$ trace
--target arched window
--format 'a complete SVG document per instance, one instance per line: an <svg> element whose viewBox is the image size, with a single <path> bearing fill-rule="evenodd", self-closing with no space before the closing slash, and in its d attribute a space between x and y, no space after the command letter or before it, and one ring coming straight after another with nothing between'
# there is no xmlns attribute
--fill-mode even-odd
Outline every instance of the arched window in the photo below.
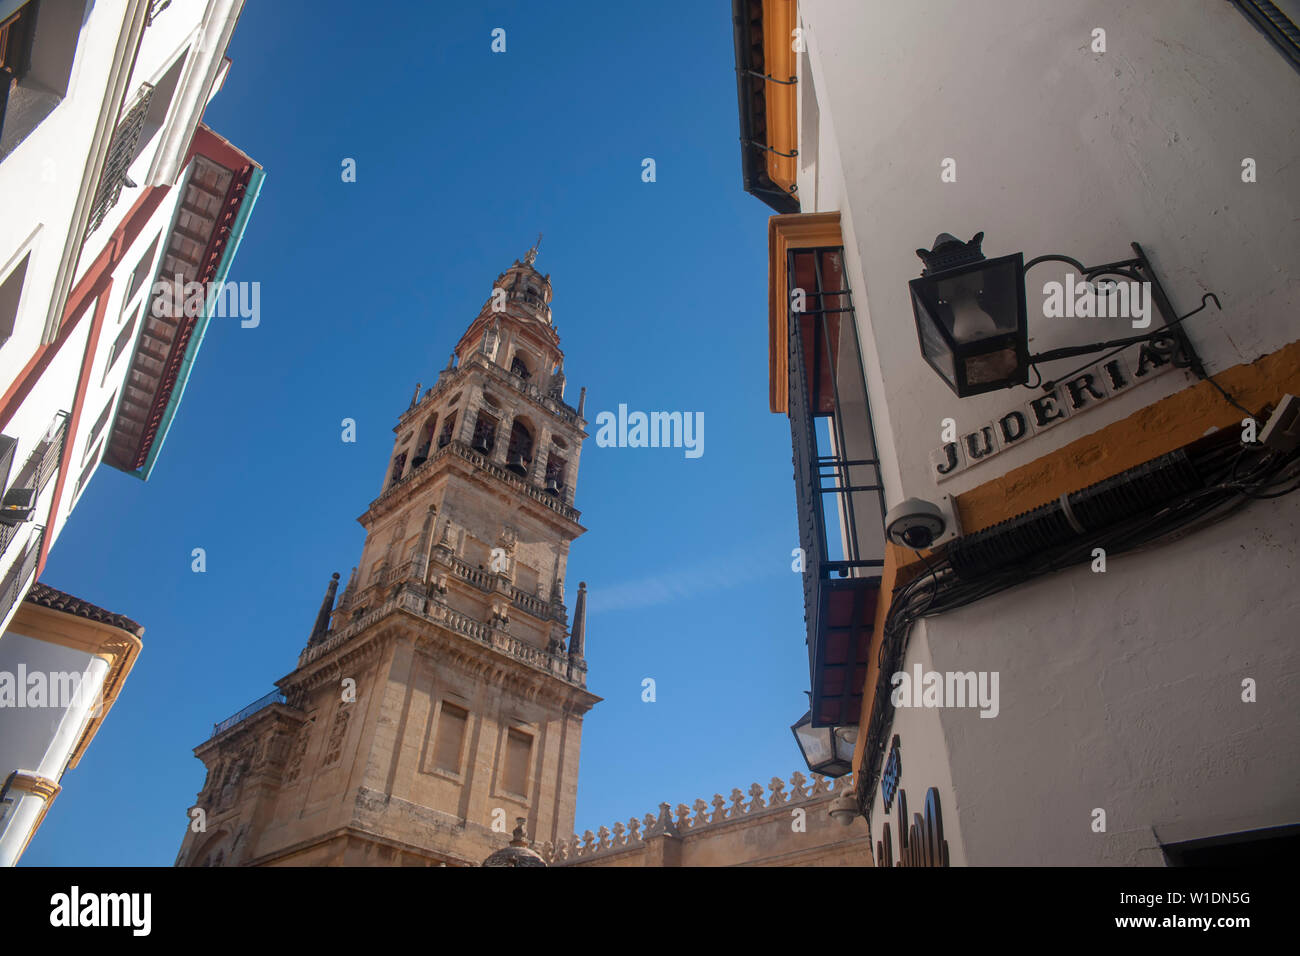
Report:
<svg viewBox="0 0 1300 956"><path fill-rule="evenodd" d="M444 421L444 425L438 440L438 448L441 448L448 444L453 438L456 419L456 413L452 412Z"/></svg>
<svg viewBox="0 0 1300 956"><path fill-rule="evenodd" d="M532 462L533 454L533 435L525 423L517 418L512 425L507 452L507 468L521 475L526 475Z"/></svg>
<svg viewBox="0 0 1300 956"><path fill-rule="evenodd" d="M553 494L561 494L565 489L567 466L566 460L552 451L548 457L547 462L545 482L545 490Z"/></svg>
<svg viewBox="0 0 1300 956"><path fill-rule="evenodd" d="M495 447L498 419L484 411L480 411L476 421L471 444L474 449L485 455L490 455Z"/></svg>
<svg viewBox="0 0 1300 956"><path fill-rule="evenodd" d="M402 478L403 472L407 458L407 453L403 452L394 459L393 468L389 481L394 483L398 481Z"/></svg>
<svg viewBox="0 0 1300 956"><path fill-rule="evenodd" d="M517 354L513 357L510 369L512 373L527 381L530 377L529 369L523 359Z"/></svg>
<svg viewBox="0 0 1300 956"><path fill-rule="evenodd" d="M435 433L437 420L437 413L431 415L420 429L415 448L414 456L412 462L412 469L417 468L426 461L430 453L433 437Z"/></svg>

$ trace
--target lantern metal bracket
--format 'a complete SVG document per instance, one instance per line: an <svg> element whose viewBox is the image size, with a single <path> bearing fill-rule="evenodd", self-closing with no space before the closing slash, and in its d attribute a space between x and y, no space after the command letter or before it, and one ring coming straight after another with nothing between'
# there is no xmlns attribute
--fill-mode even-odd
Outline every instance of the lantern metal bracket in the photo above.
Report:
<svg viewBox="0 0 1300 956"><path fill-rule="evenodd" d="M1221 310L1219 300L1214 293L1204 294L1200 307L1182 316L1177 315L1164 288L1138 242L1132 242L1135 257L1089 267L1068 256L1053 254L1039 256L1025 263L1024 272L1036 265L1049 261L1063 262L1072 266L1089 282L1107 276L1118 276L1132 281L1149 283L1153 300L1164 322L1163 326L1145 334L1086 345L1072 346L1050 350L1030 356L1030 365L1036 368L1038 363L1112 349L1114 354L1134 344L1146 342L1167 353L1175 366L1188 369L1200 379L1208 378L1203 363L1181 325L1184 320L1202 311L1210 299ZM1050 380L1040 380L1042 387L1049 392L1054 384L1091 365L1091 361L1073 372Z"/></svg>

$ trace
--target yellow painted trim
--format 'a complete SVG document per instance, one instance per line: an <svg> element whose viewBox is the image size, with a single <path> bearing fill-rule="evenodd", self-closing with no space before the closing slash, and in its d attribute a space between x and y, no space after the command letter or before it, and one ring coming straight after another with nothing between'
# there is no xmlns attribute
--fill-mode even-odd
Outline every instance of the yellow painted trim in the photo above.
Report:
<svg viewBox="0 0 1300 956"><path fill-rule="evenodd" d="M797 55L794 51L794 31L798 25L798 8L796 0L762 0L762 11L764 63L767 74L783 81L797 75ZM763 81L765 86L765 110L768 146L781 153L792 154L798 147L797 86ZM767 151L767 171L770 179L789 194L797 184L797 159L793 156L782 156Z"/></svg>
<svg viewBox="0 0 1300 956"><path fill-rule="evenodd" d="M769 395L771 412L785 414L788 410L787 324L789 293L787 286L787 250L792 249L843 245L839 211L834 212L778 215L769 218L769 370L770 378Z"/></svg>
<svg viewBox="0 0 1300 956"><path fill-rule="evenodd" d="M28 833L18 855L19 859L27 848L32 838L41 825L53 802L61 790L61 786L58 782L42 776L22 771L16 771L9 782L9 790L34 795L42 800L41 810Z"/></svg>
<svg viewBox="0 0 1300 956"><path fill-rule="evenodd" d="M57 795L61 789L61 785L56 781L40 775L24 771L16 771L9 783L9 790L32 794L48 801Z"/></svg>
<svg viewBox="0 0 1300 956"><path fill-rule="evenodd" d="M1072 492L1194 442L1212 428L1240 428L1244 413L1229 404L1209 382L1198 382L1072 443L957 496L956 501L964 533L972 533L1057 499L1061 494ZM1238 365L1215 374L1215 380L1243 406L1257 410L1277 403L1285 393L1300 395L1300 341L1296 341L1251 363Z"/></svg>
<svg viewBox="0 0 1300 956"><path fill-rule="evenodd" d="M10 623L9 632L40 641L67 647L105 660L108 665L101 692L103 705L98 715L91 717L83 734L70 756L68 768L76 766L114 703L142 648L142 640L130 631L76 615L24 601Z"/></svg>

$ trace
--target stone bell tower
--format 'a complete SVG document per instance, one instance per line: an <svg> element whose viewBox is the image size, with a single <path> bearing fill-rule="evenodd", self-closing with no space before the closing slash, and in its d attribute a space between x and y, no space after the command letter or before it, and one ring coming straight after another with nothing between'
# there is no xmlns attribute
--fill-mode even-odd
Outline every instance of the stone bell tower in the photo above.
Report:
<svg viewBox="0 0 1300 956"><path fill-rule="evenodd" d="M510 829L521 817L534 840L558 842L572 833L583 715L600 699L587 691L584 646L585 585L579 586L570 630L564 580L570 543L584 531L573 503L584 426L582 398L576 409L565 402L563 356L551 317L552 284L534 269L536 246L503 273L431 389L416 393L395 427L396 439L379 494L358 520L368 531L360 559L335 605L336 573L294 671L277 682L279 690L220 724L195 752L208 768L176 865L473 865L510 843Z"/></svg>

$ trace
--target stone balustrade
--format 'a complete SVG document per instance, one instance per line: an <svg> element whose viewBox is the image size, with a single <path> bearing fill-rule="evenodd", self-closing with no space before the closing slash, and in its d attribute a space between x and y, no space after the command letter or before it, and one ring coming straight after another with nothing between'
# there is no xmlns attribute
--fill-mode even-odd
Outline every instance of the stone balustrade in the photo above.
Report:
<svg viewBox="0 0 1300 956"><path fill-rule="evenodd" d="M567 655L553 653L525 642L499 629L479 621L436 601L426 601L417 593L405 588L402 593L334 633L319 644L306 648L299 656L298 667L305 666L342 645L362 631L398 610L440 625L530 666L578 686L585 686L585 667L573 668L574 678L569 678L570 662Z"/></svg>

